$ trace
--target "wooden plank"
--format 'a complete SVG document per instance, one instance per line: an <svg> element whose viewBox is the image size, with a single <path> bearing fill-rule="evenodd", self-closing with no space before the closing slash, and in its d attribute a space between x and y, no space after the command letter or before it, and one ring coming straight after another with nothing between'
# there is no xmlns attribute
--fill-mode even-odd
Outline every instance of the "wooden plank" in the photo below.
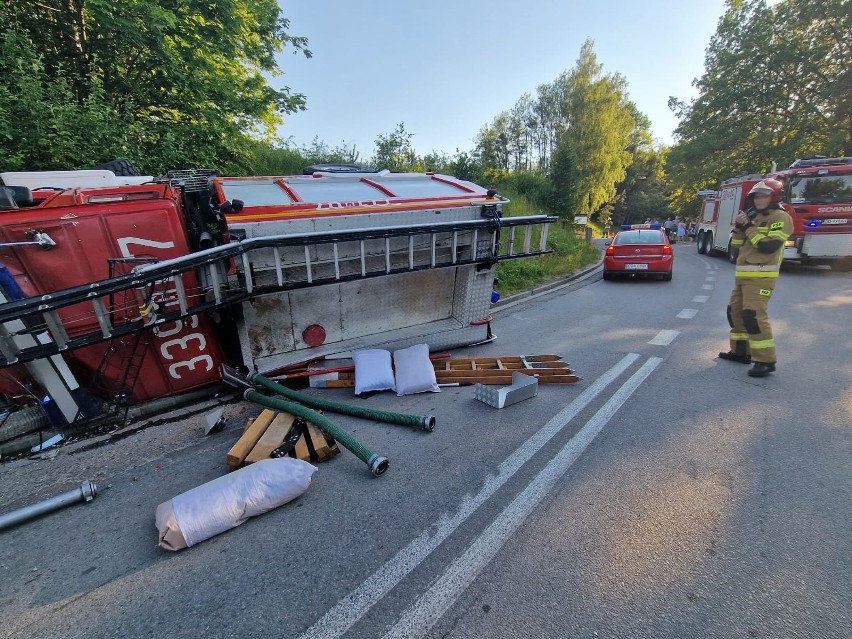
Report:
<svg viewBox="0 0 852 639"><path fill-rule="evenodd" d="M513 372L537 376L570 375L574 372L569 369L534 369L506 370L488 369L486 370L466 371L462 370L444 371L436 372L436 379L439 381L443 380L448 382L455 381L459 378L463 378L472 377L485 379L494 377L505 378L511 378Z"/></svg>
<svg viewBox="0 0 852 639"><path fill-rule="evenodd" d="M284 412L277 414L269 426L260 438L251 451L245 458L245 464L253 463L270 457L270 453L282 444L290 431L295 420L295 416Z"/></svg>
<svg viewBox="0 0 852 639"><path fill-rule="evenodd" d="M266 408L252 423L229 451L226 456L227 464L231 470L238 468L242 465L245 458L252 449L274 419L275 412Z"/></svg>
<svg viewBox="0 0 852 639"><path fill-rule="evenodd" d="M304 433L299 439L296 444L294 450L296 457L301 460L310 461L310 452L305 441L305 437Z"/></svg>
<svg viewBox="0 0 852 639"><path fill-rule="evenodd" d="M439 384L448 383L471 384L479 383L487 385L503 385L508 386L512 384L512 377L507 375L499 376L478 377L476 372L467 377L457 377L443 381L440 379L437 380ZM539 383L550 384L555 384L574 383L583 379L575 375L535 375Z"/></svg>
<svg viewBox="0 0 852 639"><path fill-rule="evenodd" d="M339 449L332 437L320 429L311 422L307 422L307 433L310 438L318 458L317 461L322 461L331 457L339 453Z"/></svg>

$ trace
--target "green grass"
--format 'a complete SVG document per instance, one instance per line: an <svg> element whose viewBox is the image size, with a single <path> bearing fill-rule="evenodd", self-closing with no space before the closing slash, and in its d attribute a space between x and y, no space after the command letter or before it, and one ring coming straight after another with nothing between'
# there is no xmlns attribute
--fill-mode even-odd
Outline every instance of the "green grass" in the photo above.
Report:
<svg viewBox="0 0 852 639"><path fill-rule="evenodd" d="M583 229L561 221L551 225L548 237L548 247L554 250L552 254L536 257L503 261L498 264L497 271L498 282L494 288L504 297L532 289L543 284L559 279L600 260L599 251L581 236ZM520 216L541 214L540 210L536 209L529 200L523 197L515 197L504 209L504 216ZM538 232L533 235L533 246L537 246Z"/></svg>

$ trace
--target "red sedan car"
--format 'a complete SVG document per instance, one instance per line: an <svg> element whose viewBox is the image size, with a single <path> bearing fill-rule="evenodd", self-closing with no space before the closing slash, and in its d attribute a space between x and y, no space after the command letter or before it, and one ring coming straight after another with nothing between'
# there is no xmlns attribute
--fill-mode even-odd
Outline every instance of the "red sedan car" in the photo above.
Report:
<svg viewBox="0 0 852 639"><path fill-rule="evenodd" d="M603 278L608 281L616 275L657 275L667 281L671 281L674 258L671 245L664 231L656 224L642 224L638 225L624 225L605 250Z"/></svg>

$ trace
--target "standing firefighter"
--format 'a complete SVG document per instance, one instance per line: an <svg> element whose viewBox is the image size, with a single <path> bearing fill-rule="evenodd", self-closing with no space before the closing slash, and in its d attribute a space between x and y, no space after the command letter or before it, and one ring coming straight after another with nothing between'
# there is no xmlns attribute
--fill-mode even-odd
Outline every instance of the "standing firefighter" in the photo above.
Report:
<svg viewBox="0 0 852 639"><path fill-rule="evenodd" d="M793 231L792 218L780 207L784 187L779 180L768 178L754 185L746 199L748 210L737 215L731 244L739 250L735 270L735 282L727 310L730 327L730 351L718 353L720 358L745 364L754 363L747 375L754 377L763 377L775 371L776 356L775 345L767 313L767 308L779 274L785 241Z"/></svg>

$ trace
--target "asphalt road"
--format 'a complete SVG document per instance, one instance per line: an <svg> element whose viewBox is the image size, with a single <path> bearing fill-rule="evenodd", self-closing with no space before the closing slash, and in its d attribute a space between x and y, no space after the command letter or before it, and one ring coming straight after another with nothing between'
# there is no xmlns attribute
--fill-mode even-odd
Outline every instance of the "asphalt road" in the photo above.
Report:
<svg viewBox="0 0 852 639"><path fill-rule="evenodd" d="M677 245L674 281L601 281L600 271L566 286L495 309L496 342L454 353L471 356L561 354L584 379L575 385L541 385L536 398L498 410L475 400L470 386L403 398L387 393L356 401L346 389L311 390L321 396L379 408L437 416L433 434L346 417L336 422L392 462L389 472L377 479L347 450L320 467L302 498L187 550L172 553L156 548L155 505L226 472L225 454L256 407L242 402L225 406L229 424L221 434L202 436L210 402L188 411L157 416L156 425L101 448L61 450L55 457L0 464L1 512L59 493L92 478L105 490L96 498L0 533L0 634L4 637L571 637L849 637L852 626L852 433L852 342L848 339L852 275L809 268L785 268L770 308L779 354L778 373L762 380L747 377L747 367L715 358L727 345L725 310L734 271L724 259L698 256L692 244Z"/></svg>

